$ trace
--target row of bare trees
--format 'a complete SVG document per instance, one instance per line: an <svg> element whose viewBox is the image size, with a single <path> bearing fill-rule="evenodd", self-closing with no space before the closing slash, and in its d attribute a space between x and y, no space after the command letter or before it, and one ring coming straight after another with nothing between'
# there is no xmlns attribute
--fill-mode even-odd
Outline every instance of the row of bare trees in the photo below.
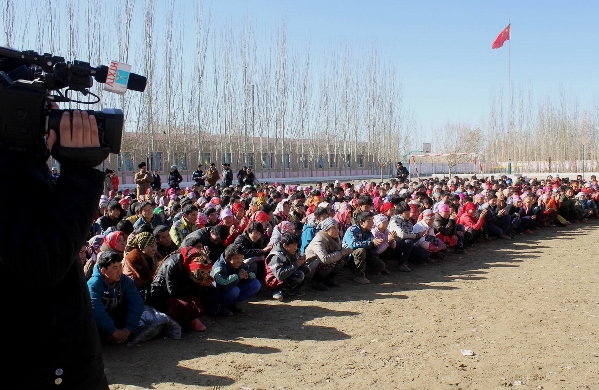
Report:
<svg viewBox="0 0 599 390"><path fill-rule="evenodd" d="M366 163L377 166L395 161L410 141L407 116L403 106L401 87L395 66L390 60L379 55L375 45L365 51L343 44L322 53L312 53L309 45L290 45L285 22L264 33L257 31L256 22L247 16L241 25L230 22L215 27L210 12L199 2L141 0L105 1L97 4L72 0L7 0L2 16L5 42L11 46L61 54L70 59L88 60L92 63L105 63L112 59L133 64L133 71L147 76L149 81L145 93L116 96L101 92L99 87L94 87L103 99L102 105L123 107L127 114L126 129L122 151L135 159L146 158L155 166L160 161L165 165L204 160L203 155L217 162L232 158L237 165L248 164L267 168L316 167L320 164L339 169L355 163L359 154ZM36 26L37 34L29 34L23 26ZM40 11L32 14L25 9Z"/></svg>
<svg viewBox="0 0 599 390"><path fill-rule="evenodd" d="M309 44L291 44L284 21L269 31L259 30L250 15L240 24L230 21L217 26L202 2L186 2L146 0L109 0L99 3L70 0L6 0L0 11L4 44L19 49L32 49L103 65L113 59L132 64L134 72L146 75L149 81L145 94L129 93L123 96L103 93L99 85L92 91L102 97L102 107L121 107L126 113L126 128L121 155L134 160L147 159L152 166L187 165L190 170L195 162L231 160L234 165L252 165L258 169L316 169L323 166L340 172L345 168L387 166L429 140L415 115L406 109L396 66L392 60L379 54L376 43L369 48L358 48L345 43L329 47L322 52L312 50ZM584 159L597 160L599 137L599 102L589 110L582 110L576 100L561 90L558 99L535 98L532 87L520 87L507 96L502 90L491 96L489 114L479 124L451 123L432 130L433 152L476 152L481 162L504 165L509 161L522 165L537 162L538 169L551 168L538 162L552 161L556 164ZM586 156L582 155L582 145L586 145Z"/></svg>
<svg viewBox="0 0 599 390"><path fill-rule="evenodd" d="M547 97L535 98L532 86L524 86L514 90L510 96L501 90L491 96L489 114L478 124L449 124L434 130L434 138L443 140L442 145L435 145L446 153L463 152L472 152L479 153L479 160L490 166L506 167L510 162L515 170L525 172L583 172L582 162L586 172L599 170L599 101L595 100L593 106L582 110L577 97L568 95L564 89L560 89L557 98Z"/></svg>

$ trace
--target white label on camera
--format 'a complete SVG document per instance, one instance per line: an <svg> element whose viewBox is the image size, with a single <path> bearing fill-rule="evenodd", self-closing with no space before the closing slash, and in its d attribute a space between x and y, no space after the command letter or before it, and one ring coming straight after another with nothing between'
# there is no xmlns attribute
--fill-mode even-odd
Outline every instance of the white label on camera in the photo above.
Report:
<svg viewBox="0 0 599 390"><path fill-rule="evenodd" d="M115 93L120 94L124 94L127 90L127 85L131 69L131 65L126 64L115 61L111 61L109 67L104 90Z"/></svg>

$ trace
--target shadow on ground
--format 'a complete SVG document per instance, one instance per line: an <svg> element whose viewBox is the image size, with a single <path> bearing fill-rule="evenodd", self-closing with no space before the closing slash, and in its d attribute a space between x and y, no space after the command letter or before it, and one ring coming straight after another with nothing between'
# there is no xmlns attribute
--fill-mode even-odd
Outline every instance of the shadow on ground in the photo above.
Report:
<svg viewBox="0 0 599 390"><path fill-rule="evenodd" d="M211 375L202 370L191 370L180 365L183 361L226 353L236 352L250 355L280 353L280 349L272 347L268 340L315 341L333 341L350 339L350 335L333 327L318 326L308 323L316 318L354 316L360 312L343 310L349 306L340 303L353 302L373 302L378 299L408 299L400 292L424 290L453 290L458 288L447 284L456 280L484 280L491 267L519 267L520 263L540 258L543 249L548 248L543 242L549 240L570 240L596 229L599 221L562 228L548 228L536 230L531 235L519 235L513 240L494 240L475 244L463 254L451 254L445 259L423 265L413 265L411 274L399 272L396 264L389 264L390 274L370 277L372 283L368 285L359 285L352 281L349 269L345 269L343 274L335 279L344 285L322 293L305 286L306 295L300 298L283 302L273 301L268 291L261 291L250 303L245 305L246 313L229 318L218 318L205 316L201 319L209 329L204 333L184 333L183 339L178 341L157 339L135 346L113 346L104 348L106 372L110 382L137 386L143 388L154 388L157 383L171 382L186 385L216 388L235 384L234 378ZM339 311L321 307L318 302L339 303Z"/></svg>

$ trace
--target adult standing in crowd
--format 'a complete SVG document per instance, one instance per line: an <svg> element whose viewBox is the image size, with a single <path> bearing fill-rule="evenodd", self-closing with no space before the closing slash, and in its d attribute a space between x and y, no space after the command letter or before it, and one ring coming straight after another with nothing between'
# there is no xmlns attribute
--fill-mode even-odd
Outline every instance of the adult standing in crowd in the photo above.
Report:
<svg viewBox="0 0 599 390"><path fill-rule="evenodd" d="M406 167L403 166L402 162L397 162L396 177L400 183L403 183L409 180L409 173Z"/></svg>
<svg viewBox="0 0 599 390"><path fill-rule="evenodd" d="M215 165L215 163L211 163L206 173L206 181L210 187L214 186L218 181L220 178L220 176L217 169Z"/></svg>
<svg viewBox="0 0 599 390"><path fill-rule="evenodd" d="M138 164L139 171L135 174L134 179L137 189L137 198L138 200L145 196L147 192L150 188L151 184L154 180L150 174L147 170L147 166L146 162L142 162Z"/></svg>
<svg viewBox="0 0 599 390"><path fill-rule="evenodd" d="M153 172L152 176L153 182L152 180L151 186L152 190L157 191L159 191L161 188L161 177L158 171L158 170L155 169Z"/></svg>
<svg viewBox="0 0 599 390"><path fill-rule="evenodd" d="M233 173L230 167L230 163L224 163L223 166L223 177L222 179L224 188L231 186L233 181Z"/></svg>
<svg viewBox="0 0 599 390"><path fill-rule="evenodd" d="M243 186L245 183L246 174L247 166L243 166L243 168L239 170L237 174L237 178L239 186Z"/></svg>
<svg viewBox="0 0 599 390"><path fill-rule="evenodd" d="M204 189L205 185L205 177L204 172L202 169L203 165L199 164L197 168L193 173L192 178L196 186L200 191Z"/></svg>
<svg viewBox="0 0 599 390"><path fill-rule="evenodd" d="M168 182L169 188L176 189L174 190L179 189L179 185L183 180L182 176L181 175L178 170L178 168L176 165L172 165L168 177Z"/></svg>

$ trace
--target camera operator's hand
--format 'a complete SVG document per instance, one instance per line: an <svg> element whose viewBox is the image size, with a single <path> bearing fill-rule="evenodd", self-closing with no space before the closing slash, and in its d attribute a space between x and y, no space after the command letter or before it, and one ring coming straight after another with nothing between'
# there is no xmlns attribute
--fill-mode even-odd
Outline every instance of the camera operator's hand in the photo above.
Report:
<svg viewBox="0 0 599 390"><path fill-rule="evenodd" d="M94 115L89 115L86 111L74 110L71 125L71 118L68 112L63 113L60 124L60 145L64 147L75 148L79 148L100 147L97 123ZM50 151L57 140L58 136L54 129L50 129L48 138L46 143Z"/></svg>

